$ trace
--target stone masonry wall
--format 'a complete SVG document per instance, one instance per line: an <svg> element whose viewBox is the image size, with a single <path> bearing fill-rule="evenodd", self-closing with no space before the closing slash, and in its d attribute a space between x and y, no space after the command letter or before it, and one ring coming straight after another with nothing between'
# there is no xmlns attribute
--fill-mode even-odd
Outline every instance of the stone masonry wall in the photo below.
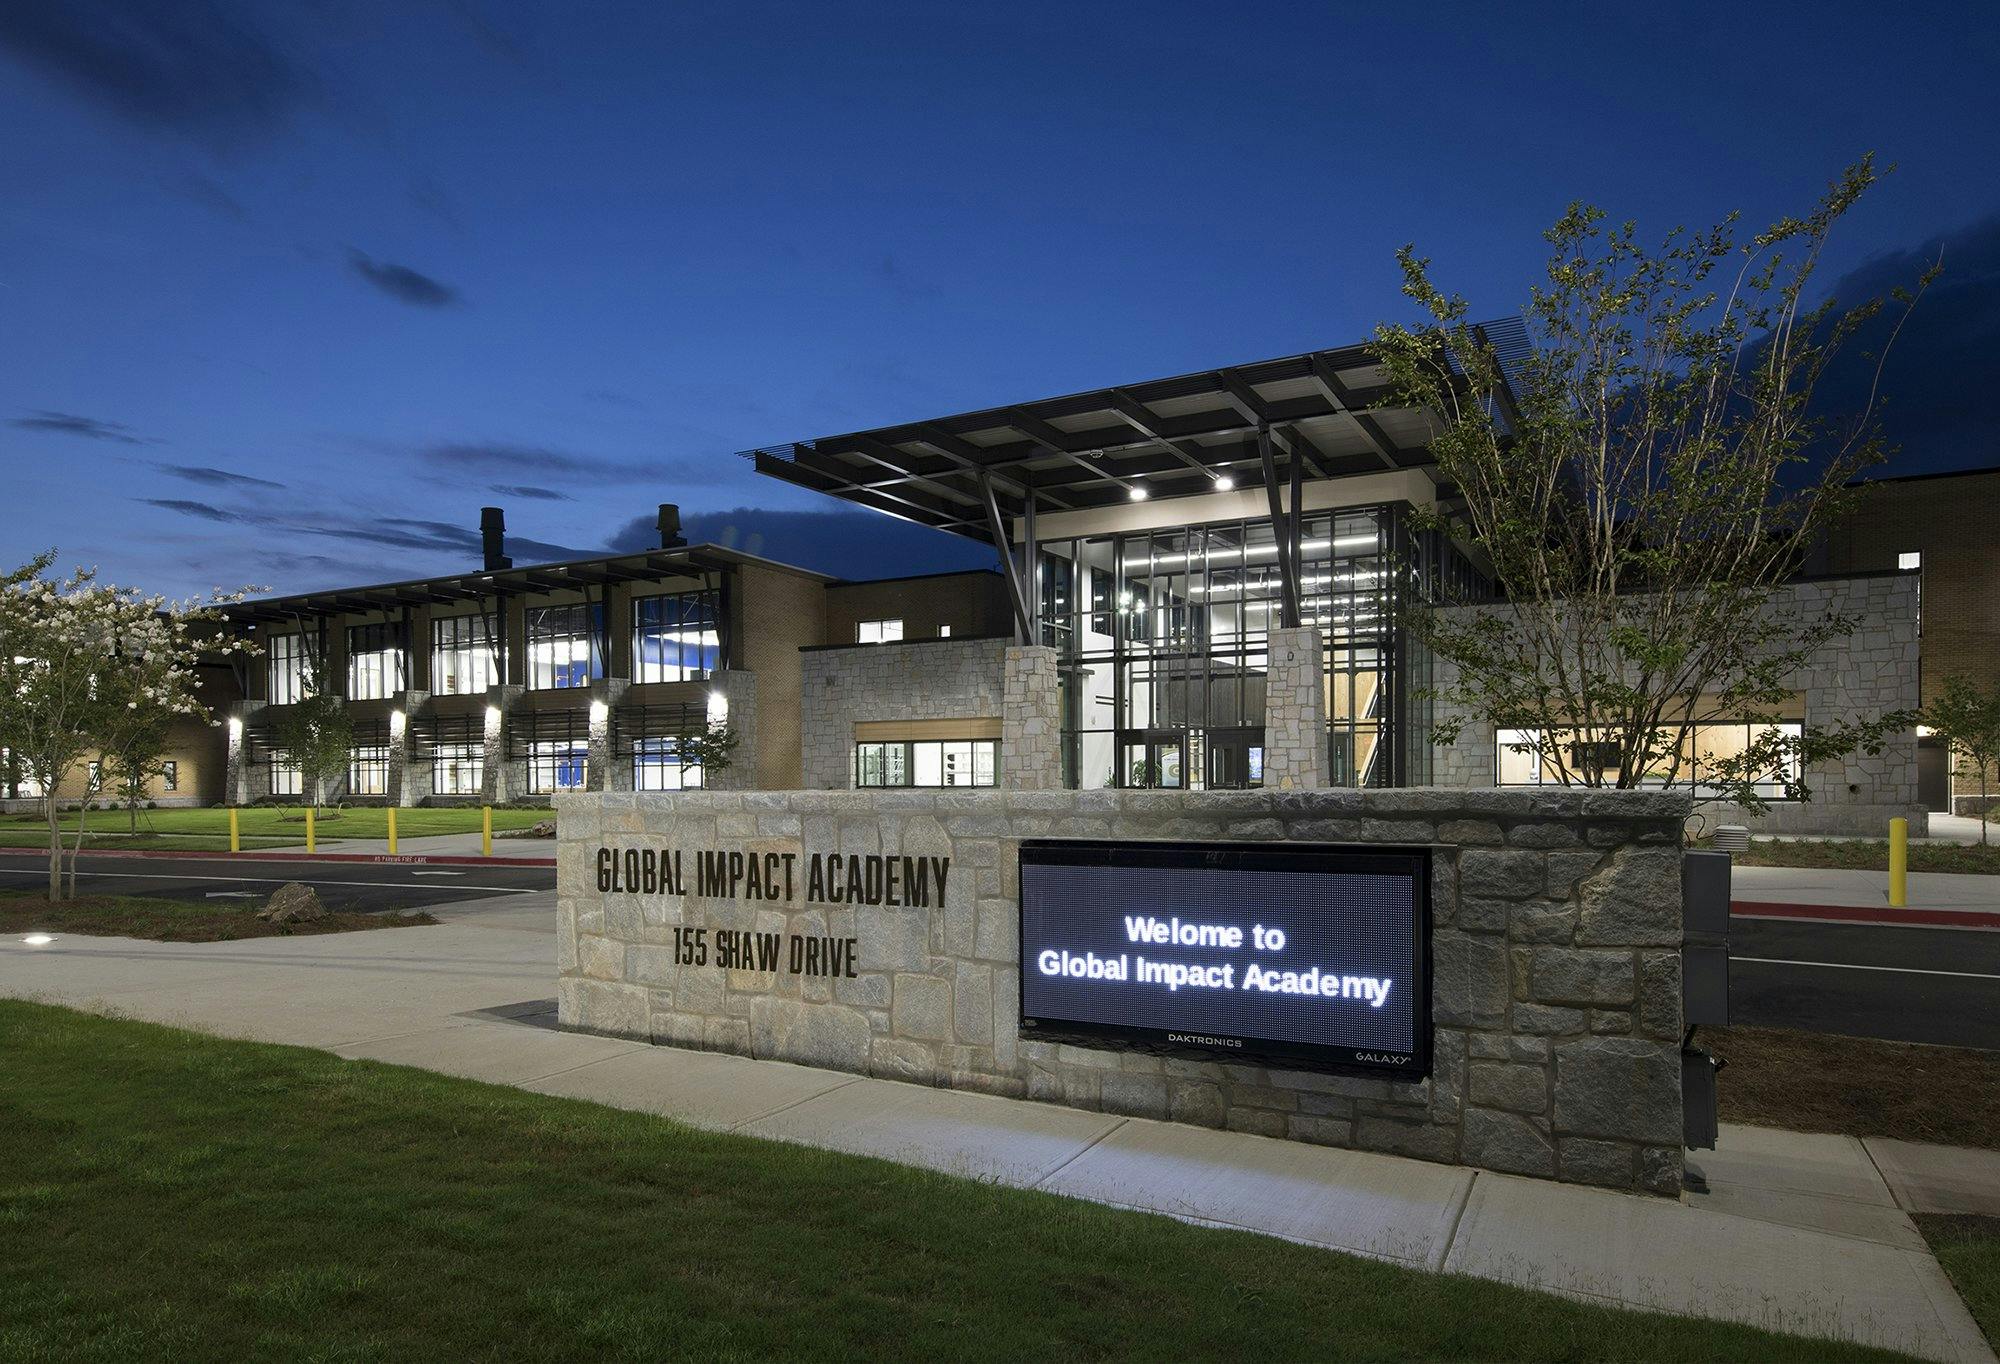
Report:
<svg viewBox="0 0 2000 1364"><path fill-rule="evenodd" d="M1329 780L1323 649L1319 632L1311 627L1270 630L1267 646L1268 657L1262 781L1266 787L1279 791L1324 788Z"/></svg>
<svg viewBox="0 0 2000 1364"><path fill-rule="evenodd" d="M853 784L854 724L869 721L1002 718L1006 640L926 639L896 643L803 651L802 728L802 786L807 789L850 789Z"/></svg>
<svg viewBox="0 0 2000 1364"><path fill-rule="evenodd" d="M1319 1143L1383 1151L1534 1176L1675 1194L1681 1183L1680 831L1687 801L1664 793L1415 789L1359 792L851 791L575 795L558 797L559 1021L570 1028ZM1026 1041L1019 1038L1018 843L1038 837L1281 840L1433 845L1433 1067L1427 1080L1406 1083ZM952 858L945 902L927 910L716 901L596 891L598 847L857 854L892 852ZM836 979L676 965L671 932L681 924L858 938L859 978Z"/></svg>
<svg viewBox="0 0 2000 1364"><path fill-rule="evenodd" d="M1060 694L1058 689L1057 650L1047 646L1010 646L1005 650L1001 741L999 757L999 786L1019 790L1048 790L1062 787Z"/></svg>
<svg viewBox="0 0 2000 1364"><path fill-rule="evenodd" d="M1805 723L1812 725L1870 718L1918 704L1917 580L1914 574L1798 583L1785 590L1782 607L1809 617L1832 611L1859 620L1855 633L1830 643L1789 681L1791 688L1803 696ZM1912 835L1925 832L1928 816L1917 801L1916 740L1912 730L1892 740L1877 757L1859 754L1806 769L1811 801L1773 804L1765 815L1753 816L1732 805L1709 803L1699 807L1709 824L1740 823L1759 833L1841 833L1885 836L1890 817L1908 817ZM1441 785L1491 788L1494 784L1496 757L1492 725L1476 720L1467 723L1454 743L1434 751L1434 775ZM1440 659L1435 683L1441 688L1451 685L1453 667Z"/></svg>

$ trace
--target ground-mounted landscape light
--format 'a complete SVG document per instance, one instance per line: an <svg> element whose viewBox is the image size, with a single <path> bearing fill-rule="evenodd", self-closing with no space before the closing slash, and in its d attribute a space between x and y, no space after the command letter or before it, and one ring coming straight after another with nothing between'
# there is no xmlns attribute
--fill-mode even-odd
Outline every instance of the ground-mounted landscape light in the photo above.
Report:
<svg viewBox="0 0 2000 1364"><path fill-rule="evenodd" d="M24 944L33 947L39 947L51 944L55 940L51 934L37 932L26 935L22 940Z"/></svg>

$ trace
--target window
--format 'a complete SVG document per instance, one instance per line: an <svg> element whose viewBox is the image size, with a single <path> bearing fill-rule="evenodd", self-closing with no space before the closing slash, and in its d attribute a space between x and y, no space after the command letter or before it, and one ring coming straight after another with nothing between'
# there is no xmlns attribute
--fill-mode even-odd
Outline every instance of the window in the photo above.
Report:
<svg viewBox="0 0 2000 1364"><path fill-rule="evenodd" d="M937 634L939 638L949 638L952 634L952 627L948 624L939 625Z"/></svg>
<svg viewBox="0 0 2000 1364"><path fill-rule="evenodd" d="M100 760L90 760L86 766L87 789L91 791L97 791L103 784L103 768Z"/></svg>
<svg viewBox="0 0 2000 1364"><path fill-rule="evenodd" d="M693 680L709 677L720 665L718 594L710 590L636 598L633 602L633 650L635 683L651 683Z"/></svg>
<svg viewBox="0 0 2000 1364"><path fill-rule="evenodd" d="M269 765L269 793L274 796L298 796L302 794L302 771L295 765L273 760Z"/></svg>
<svg viewBox="0 0 2000 1364"><path fill-rule="evenodd" d="M477 796L483 793L484 761L485 748L482 742L453 741L436 743L433 752L433 794L441 796Z"/></svg>
<svg viewBox="0 0 2000 1364"><path fill-rule="evenodd" d="M856 744L855 773L857 787L991 787L997 785L997 739L867 742Z"/></svg>
<svg viewBox="0 0 2000 1364"><path fill-rule="evenodd" d="M592 680L604 676L603 646L603 612L600 604L529 608L527 615L528 687L540 690L585 687Z"/></svg>
<svg viewBox="0 0 2000 1364"><path fill-rule="evenodd" d="M385 699L404 689L403 654L396 625L384 623L350 627L347 632L348 648L348 700Z"/></svg>
<svg viewBox="0 0 2000 1364"><path fill-rule="evenodd" d="M1654 771L1642 775L1636 785L1643 789L1682 788L1703 799L1724 794L1712 771L1704 772L1704 765L1742 755L1756 742L1772 734L1797 740L1804 730L1801 721L1770 723L1730 722L1695 725L1682 737L1678 767L1670 784L1667 771L1674 766L1671 753L1653 758ZM1510 729L1496 731L1496 779L1499 786L1555 785L1561 781L1554 762L1523 746L1537 742L1540 730ZM1580 739L1564 739L1563 762L1572 772L1601 765L1605 784L1614 784L1620 777L1617 743L1600 741L1594 745ZM1799 778L1795 751L1752 784L1756 794L1768 800L1785 799L1785 784Z"/></svg>
<svg viewBox="0 0 2000 1364"><path fill-rule="evenodd" d="M432 625L432 692L444 695L481 694L499 682L498 658L493 616L483 614L433 619Z"/></svg>
<svg viewBox="0 0 2000 1364"><path fill-rule="evenodd" d="M164 792L174 792L178 790L178 764L176 760L164 760L162 767L162 784Z"/></svg>
<svg viewBox="0 0 2000 1364"><path fill-rule="evenodd" d="M857 642L863 644L876 644L902 641L903 637L903 620L897 619L862 621L857 624Z"/></svg>
<svg viewBox="0 0 2000 1364"><path fill-rule="evenodd" d="M636 740L634 746L635 788L642 791L665 791L700 788L703 784L702 768L698 763L685 760L678 739L662 737Z"/></svg>
<svg viewBox="0 0 2000 1364"><path fill-rule="evenodd" d="M352 796L382 796L387 794L389 762L389 750L387 745L357 745L350 749L350 760L348 778L348 794Z"/></svg>
<svg viewBox="0 0 2000 1364"><path fill-rule="evenodd" d="M267 699L272 704L295 704L304 698L306 691L306 675L304 641L301 635L295 633L271 636L267 642Z"/></svg>
<svg viewBox="0 0 2000 1364"><path fill-rule="evenodd" d="M1903 570L1917 570L1922 568L1922 555L1920 551L1899 552L1898 559L1898 569Z"/></svg>
<svg viewBox="0 0 2000 1364"><path fill-rule="evenodd" d="M567 739L534 741L529 748L529 785L531 792L538 794L584 790L588 779L588 746L586 741Z"/></svg>

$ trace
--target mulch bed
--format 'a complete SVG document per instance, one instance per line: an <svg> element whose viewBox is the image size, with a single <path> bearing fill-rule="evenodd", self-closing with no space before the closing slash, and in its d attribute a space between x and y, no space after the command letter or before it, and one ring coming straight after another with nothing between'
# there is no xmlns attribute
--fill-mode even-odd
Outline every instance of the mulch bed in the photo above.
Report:
<svg viewBox="0 0 2000 1364"><path fill-rule="evenodd" d="M2000 1052L1904 1043L1772 1029L1701 1029L1695 1043L1731 1063L1718 1077L1721 1118L1726 1121L1801 1130L2000 1149Z"/></svg>
<svg viewBox="0 0 2000 1364"><path fill-rule="evenodd" d="M439 922L429 914L330 912L325 918L305 924L273 924L257 917L261 904L241 902L224 906L137 897L87 896L55 903L37 895L0 895L0 932L119 936L173 942L206 942L277 936L298 936L434 924Z"/></svg>

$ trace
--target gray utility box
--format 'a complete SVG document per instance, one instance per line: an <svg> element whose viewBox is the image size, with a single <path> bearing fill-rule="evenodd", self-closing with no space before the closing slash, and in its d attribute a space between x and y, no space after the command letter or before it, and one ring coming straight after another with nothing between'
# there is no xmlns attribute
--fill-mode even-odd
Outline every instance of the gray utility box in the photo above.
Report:
<svg viewBox="0 0 2000 1364"><path fill-rule="evenodd" d="M1684 1022L1689 1040L1682 1048L1683 1143L1687 1148L1712 1149L1716 1142L1718 1119L1717 1073L1724 1064L1691 1043L1696 1026L1725 1026L1728 1021L1728 940L1732 858L1727 852L1689 851L1683 859L1683 924L1682 969Z"/></svg>

